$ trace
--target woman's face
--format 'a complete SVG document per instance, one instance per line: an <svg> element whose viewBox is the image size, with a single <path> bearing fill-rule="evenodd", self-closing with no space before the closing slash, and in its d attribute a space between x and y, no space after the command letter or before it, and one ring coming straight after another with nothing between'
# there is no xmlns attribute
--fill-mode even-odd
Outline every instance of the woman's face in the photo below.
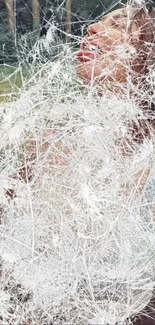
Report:
<svg viewBox="0 0 155 325"><path fill-rule="evenodd" d="M87 34L82 41L80 49L76 54L79 63L77 67L77 75L87 82L94 80L99 83L105 81L113 81L126 82L126 66L125 61L121 56L121 45L129 43L126 30L127 26L127 12L126 8L116 10L105 16L99 21L96 23L89 25L88 29Z"/></svg>

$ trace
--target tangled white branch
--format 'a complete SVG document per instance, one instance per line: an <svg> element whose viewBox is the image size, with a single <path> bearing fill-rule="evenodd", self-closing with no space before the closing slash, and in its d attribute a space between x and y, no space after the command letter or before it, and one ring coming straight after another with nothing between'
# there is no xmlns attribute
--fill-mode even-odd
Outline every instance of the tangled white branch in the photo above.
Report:
<svg viewBox="0 0 155 325"><path fill-rule="evenodd" d="M102 97L97 96L97 89L95 85L84 85L75 75L75 60L72 50L65 50L55 62L46 62L40 65L29 81L23 84L18 97L15 101L0 104L0 148L1 152L0 167L0 225L1 237L0 254L1 258L0 321L3 325L35 324L39 325L92 324L131 324L130 316L136 314L143 309L150 299L155 282L154 277L155 258L154 254L155 242L152 205L154 200L154 136L144 138L143 143L132 142L132 136L129 132L130 120L138 125L140 120L146 119L145 112L138 106L136 97L129 97L129 89L137 86L130 83L121 96L105 91ZM152 67L149 75L150 85L154 90ZM146 94L142 89L140 95L145 98ZM154 94L148 98L151 102Z"/></svg>

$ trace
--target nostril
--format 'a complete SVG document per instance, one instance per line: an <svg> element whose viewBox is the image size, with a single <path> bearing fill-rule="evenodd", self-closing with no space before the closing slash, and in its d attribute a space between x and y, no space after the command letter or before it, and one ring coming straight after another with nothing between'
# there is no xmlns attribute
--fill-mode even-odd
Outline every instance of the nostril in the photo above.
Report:
<svg viewBox="0 0 155 325"><path fill-rule="evenodd" d="M86 39L85 41L84 39L81 43L81 48L84 49L86 47L87 43Z"/></svg>
<svg viewBox="0 0 155 325"><path fill-rule="evenodd" d="M97 33L93 30L91 29L88 29L88 33L87 31L88 36L92 36L93 35Z"/></svg>
<svg viewBox="0 0 155 325"><path fill-rule="evenodd" d="M90 25L88 27L88 31L87 29L88 36L90 36L96 34L97 31L96 28L95 24Z"/></svg>

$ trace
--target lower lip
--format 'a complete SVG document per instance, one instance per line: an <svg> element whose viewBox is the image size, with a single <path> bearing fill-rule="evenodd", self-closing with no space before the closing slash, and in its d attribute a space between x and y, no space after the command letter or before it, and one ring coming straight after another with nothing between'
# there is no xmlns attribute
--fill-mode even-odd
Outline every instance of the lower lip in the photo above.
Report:
<svg viewBox="0 0 155 325"><path fill-rule="evenodd" d="M78 50L80 51L76 52L76 56L77 58L80 62L85 62L96 59L98 55L92 52L82 50Z"/></svg>

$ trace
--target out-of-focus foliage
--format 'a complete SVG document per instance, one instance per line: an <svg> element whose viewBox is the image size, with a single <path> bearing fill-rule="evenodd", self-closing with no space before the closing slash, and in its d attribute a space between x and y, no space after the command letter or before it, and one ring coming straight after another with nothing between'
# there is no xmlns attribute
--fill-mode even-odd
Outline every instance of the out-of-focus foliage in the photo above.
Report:
<svg viewBox="0 0 155 325"><path fill-rule="evenodd" d="M3 60L7 59L8 57L12 57L12 61L13 60L14 46L14 39L13 39L11 34L13 34L8 31L7 20L7 14L4 3L2 2L0 2L0 63L3 63Z"/></svg>
<svg viewBox="0 0 155 325"><path fill-rule="evenodd" d="M5 3L4 1L0 1L0 63L7 63L22 60L23 48L23 43L26 44L26 52L32 48L36 40L47 34L47 32L51 25L55 25L57 29L57 33L61 41L65 42L66 18L66 0L38 0L39 8L39 16L38 26L33 30L34 23L33 18L33 13L32 0L12 0L14 4L14 11L15 23L14 30L10 31L8 27L8 14ZM92 0L72 0L71 25L71 35L72 33L71 41L75 43L76 37L73 35L81 36L85 33L87 26L93 21L102 15L111 10L118 7L119 3L126 3L126 0L121 1L119 0L100 0L96 1Z"/></svg>
<svg viewBox="0 0 155 325"><path fill-rule="evenodd" d="M61 39L65 42L65 34L66 12L66 0L39 0L40 19L40 23L38 26L37 31L33 32L33 19L32 0L19 0L14 2L14 6L15 26L14 31L9 31L8 26L8 20L6 7L5 2L1 1L0 6L0 63L13 62L18 61L22 56L21 50L22 50L23 39L26 40L26 51L30 49L33 45L35 40L39 37L45 36L50 25L54 23L57 27L58 34ZM102 1L94 2L94 0L72 0L72 11L71 18L72 30L72 34L80 36L84 32L85 28L91 21L105 12L117 1L115 0L106 0ZM72 42L74 39L71 38Z"/></svg>

